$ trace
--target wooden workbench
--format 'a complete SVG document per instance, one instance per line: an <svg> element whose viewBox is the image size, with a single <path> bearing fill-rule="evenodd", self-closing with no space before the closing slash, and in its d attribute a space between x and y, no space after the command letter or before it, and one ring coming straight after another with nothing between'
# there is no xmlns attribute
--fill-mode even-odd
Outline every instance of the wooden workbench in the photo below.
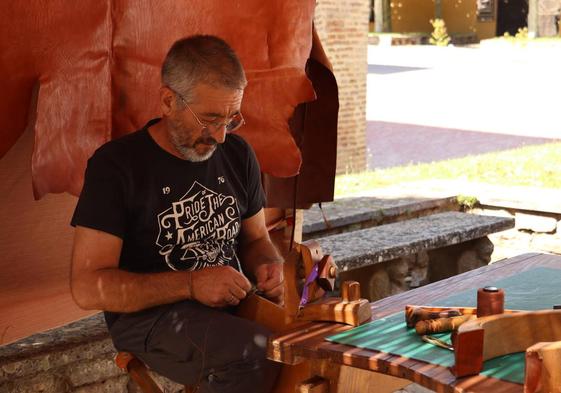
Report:
<svg viewBox="0 0 561 393"><path fill-rule="evenodd" d="M413 382L439 392L486 393L516 393L524 391L522 385L480 375L456 380L448 368L381 352L328 342L323 338L350 329L344 325L327 323L311 323L273 338L268 346L271 359L290 364L304 362L311 371L310 376L319 375L330 381L329 392L347 393L374 391L379 392L392 391ZM508 259L422 287L372 303L373 319L384 317L403 310L406 304L436 304L438 299L443 299L455 293L483 286L500 279L538 266L561 269L561 256L541 254L526 254Z"/></svg>

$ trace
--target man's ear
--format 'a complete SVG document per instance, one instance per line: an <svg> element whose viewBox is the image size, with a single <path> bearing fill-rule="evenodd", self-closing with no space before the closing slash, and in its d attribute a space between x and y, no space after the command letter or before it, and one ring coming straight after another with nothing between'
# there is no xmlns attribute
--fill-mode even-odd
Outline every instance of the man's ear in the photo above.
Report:
<svg viewBox="0 0 561 393"><path fill-rule="evenodd" d="M162 114L168 117L176 110L176 102L175 95L168 87L162 86L159 91L160 95L160 103Z"/></svg>

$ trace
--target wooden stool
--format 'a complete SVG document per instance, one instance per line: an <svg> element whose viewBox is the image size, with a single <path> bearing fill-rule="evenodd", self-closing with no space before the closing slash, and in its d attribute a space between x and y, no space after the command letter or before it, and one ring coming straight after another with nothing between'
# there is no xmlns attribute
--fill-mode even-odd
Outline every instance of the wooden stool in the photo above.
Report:
<svg viewBox="0 0 561 393"><path fill-rule="evenodd" d="M146 366L132 354L127 352L120 352L115 356L115 361L118 367L129 373L131 377L138 385L144 393L164 393L149 374ZM196 387L185 385L185 393L195 393L197 389Z"/></svg>

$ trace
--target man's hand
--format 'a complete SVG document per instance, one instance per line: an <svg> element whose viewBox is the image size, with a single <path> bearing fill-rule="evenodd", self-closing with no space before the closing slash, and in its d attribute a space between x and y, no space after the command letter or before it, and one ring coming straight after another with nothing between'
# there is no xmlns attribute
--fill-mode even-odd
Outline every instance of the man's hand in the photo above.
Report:
<svg viewBox="0 0 561 393"><path fill-rule="evenodd" d="M251 288L251 284L247 278L241 273L229 266L221 266L219 267L207 268L191 272L190 293L191 299L212 307L217 307L234 306L239 304L240 300L245 298L248 292Z"/></svg>
<svg viewBox="0 0 561 393"><path fill-rule="evenodd" d="M284 302L284 291L283 268L283 263L270 263L268 264L261 264L256 267L255 273L255 277L257 281L257 289L262 292L263 292L264 296L282 306Z"/></svg>
<svg viewBox="0 0 561 393"><path fill-rule="evenodd" d="M283 259L273 244L269 236L265 222L264 210L262 209L253 216L242 221L241 240L240 249L241 253L243 270L253 279L255 279L257 285L257 289L263 293L263 295L281 306L284 302L283 265Z"/></svg>

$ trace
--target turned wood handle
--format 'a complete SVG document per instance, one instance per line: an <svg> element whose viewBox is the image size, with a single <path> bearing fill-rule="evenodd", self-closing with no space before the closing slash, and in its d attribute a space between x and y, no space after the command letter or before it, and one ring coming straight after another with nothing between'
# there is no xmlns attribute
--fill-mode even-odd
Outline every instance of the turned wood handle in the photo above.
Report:
<svg viewBox="0 0 561 393"><path fill-rule="evenodd" d="M439 333L447 332L455 330L462 324L475 317L472 315L463 315L449 318L440 318L429 320L420 321L416 323L415 328L417 334L422 335L432 334Z"/></svg>
<svg viewBox="0 0 561 393"><path fill-rule="evenodd" d="M344 281L341 288L341 293L343 301L348 302L355 301L360 299L360 285L358 282L354 281Z"/></svg>
<svg viewBox="0 0 561 393"><path fill-rule="evenodd" d="M433 311L421 308L422 307L413 307L406 309L406 323L408 328L412 328L420 321L436 319L441 318L450 318L463 315L459 310L455 309L440 311Z"/></svg>

